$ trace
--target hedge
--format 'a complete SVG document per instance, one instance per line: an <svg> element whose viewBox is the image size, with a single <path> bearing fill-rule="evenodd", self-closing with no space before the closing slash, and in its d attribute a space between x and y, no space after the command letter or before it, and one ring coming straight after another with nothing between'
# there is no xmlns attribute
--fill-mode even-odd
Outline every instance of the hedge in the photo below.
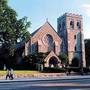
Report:
<svg viewBox="0 0 90 90"><path fill-rule="evenodd" d="M66 69L64 68L55 68L45 67L43 71L43 72L48 73L61 73L66 72Z"/></svg>

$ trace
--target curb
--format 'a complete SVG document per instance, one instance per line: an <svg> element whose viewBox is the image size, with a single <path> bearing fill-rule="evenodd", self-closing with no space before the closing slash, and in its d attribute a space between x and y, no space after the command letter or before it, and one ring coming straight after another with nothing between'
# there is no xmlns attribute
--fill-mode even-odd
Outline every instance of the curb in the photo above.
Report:
<svg viewBox="0 0 90 90"><path fill-rule="evenodd" d="M31 78L27 79L21 79L7 80L0 80L0 83L5 83L18 82L29 82L42 81L47 81L60 80L77 80L86 79L90 79L90 76L60 76L62 77L54 78L33 78L29 79Z"/></svg>

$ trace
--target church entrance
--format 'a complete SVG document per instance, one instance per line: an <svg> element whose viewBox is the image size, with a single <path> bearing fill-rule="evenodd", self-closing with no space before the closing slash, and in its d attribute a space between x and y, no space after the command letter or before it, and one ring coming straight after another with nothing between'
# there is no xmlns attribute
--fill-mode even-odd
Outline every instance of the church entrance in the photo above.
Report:
<svg viewBox="0 0 90 90"><path fill-rule="evenodd" d="M50 58L49 63L49 67L53 68L54 67L58 67L58 62L57 58L53 56L53 57Z"/></svg>

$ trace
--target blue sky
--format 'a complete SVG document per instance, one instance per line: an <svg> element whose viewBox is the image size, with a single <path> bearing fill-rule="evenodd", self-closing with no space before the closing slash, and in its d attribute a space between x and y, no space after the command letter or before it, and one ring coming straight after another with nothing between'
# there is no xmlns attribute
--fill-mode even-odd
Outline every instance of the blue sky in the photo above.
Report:
<svg viewBox="0 0 90 90"><path fill-rule="evenodd" d="M45 22L48 17L48 20L50 23L55 29L56 31L57 29L57 18L64 14L64 13L69 12L67 13L72 13L79 14L83 16L83 24L84 34L84 38L90 38L90 30L89 32L90 26L90 0L8 0L9 2L8 1L9 6L10 6L14 9L15 9L18 14L18 18L23 18L21 17L27 16L29 21L31 21L32 25L31 23L31 28L29 28L30 33L31 33L37 29L38 28L45 23Z"/></svg>

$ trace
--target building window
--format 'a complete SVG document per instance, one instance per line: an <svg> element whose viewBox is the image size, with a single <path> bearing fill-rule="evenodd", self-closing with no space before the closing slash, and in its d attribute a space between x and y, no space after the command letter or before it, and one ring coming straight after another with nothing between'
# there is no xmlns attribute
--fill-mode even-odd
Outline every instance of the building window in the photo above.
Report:
<svg viewBox="0 0 90 90"><path fill-rule="evenodd" d="M35 52L38 52L38 43L35 43Z"/></svg>
<svg viewBox="0 0 90 90"><path fill-rule="evenodd" d="M75 47L75 52L76 50L76 45Z"/></svg>
<svg viewBox="0 0 90 90"><path fill-rule="evenodd" d="M47 43L50 47L53 42L53 37L49 34L47 34L45 38L46 43Z"/></svg>
<svg viewBox="0 0 90 90"><path fill-rule="evenodd" d="M81 21L77 22L77 28L80 29L81 29L81 22L79 22Z"/></svg>
<svg viewBox="0 0 90 90"><path fill-rule="evenodd" d="M76 35L74 35L74 39L76 39Z"/></svg>
<svg viewBox="0 0 90 90"><path fill-rule="evenodd" d="M74 29L74 21L70 21L70 28L73 29Z"/></svg>

